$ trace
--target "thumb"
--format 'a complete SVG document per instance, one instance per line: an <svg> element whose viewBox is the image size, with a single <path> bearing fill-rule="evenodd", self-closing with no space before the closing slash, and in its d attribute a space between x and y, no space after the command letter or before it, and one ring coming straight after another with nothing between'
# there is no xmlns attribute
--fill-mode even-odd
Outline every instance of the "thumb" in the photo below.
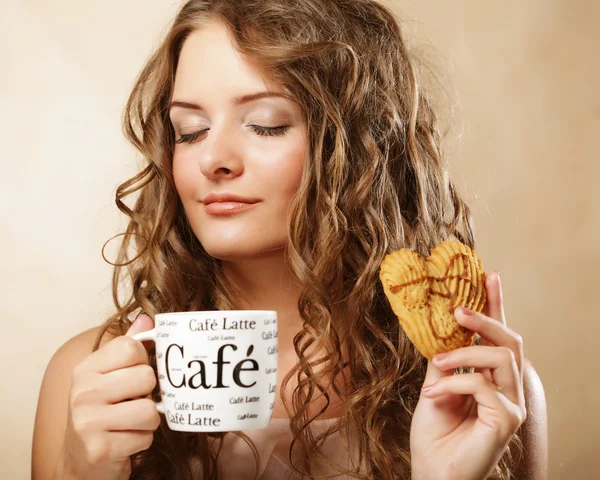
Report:
<svg viewBox="0 0 600 480"><path fill-rule="evenodd" d="M132 336L138 333L150 330L154 327L154 323L148 315L144 314L140 314L131 325L126 335L128 336Z"/></svg>

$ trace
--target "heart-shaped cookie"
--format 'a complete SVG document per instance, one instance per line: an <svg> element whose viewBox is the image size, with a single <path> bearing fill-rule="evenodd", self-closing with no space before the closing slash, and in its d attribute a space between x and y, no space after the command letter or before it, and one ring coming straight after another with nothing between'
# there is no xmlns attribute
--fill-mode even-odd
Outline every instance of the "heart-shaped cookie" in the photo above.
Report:
<svg viewBox="0 0 600 480"><path fill-rule="evenodd" d="M485 275L481 260L477 258L476 252L459 241L446 241L437 245L426 260L417 253L408 249L401 249L386 256L381 265L380 278L386 295L406 334L419 351L430 360L435 354L445 352L472 344L474 333L458 324L453 314L455 307L462 306L481 313L486 302Z"/></svg>

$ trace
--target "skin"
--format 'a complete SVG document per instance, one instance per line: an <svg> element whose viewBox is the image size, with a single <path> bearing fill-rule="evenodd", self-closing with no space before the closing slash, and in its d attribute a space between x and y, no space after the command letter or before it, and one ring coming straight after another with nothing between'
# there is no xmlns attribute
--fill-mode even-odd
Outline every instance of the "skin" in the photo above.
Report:
<svg viewBox="0 0 600 480"><path fill-rule="evenodd" d="M233 47L225 29L218 24L212 23L190 35L184 44L178 66L172 102L192 103L202 108L171 107L170 115L176 139L188 140L185 135L203 132L197 139L176 145L173 158L173 173L176 187L192 229L207 252L222 261L224 275L235 288L237 308L255 310L269 309L278 311L279 371L288 372L297 361L292 339L301 330L302 320L296 307L301 288L284 263L289 206L300 184L308 153L308 139L305 119L300 106L287 98L262 98L240 105L231 105L230 98L265 91L283 93L279 86L271 82L258 66L248 64ZM217 216L208 214L202 201L209 193L231 193L260 200L252 210L231 216ZM287 418L288 414L280 398L278 383L273 414L274 418ZM256 125L265 128L286 126L284 135L264 136L254 129ZM316 413L324 403L321 396L310 409ZM285 395L290 396L297 383L292 380ZM327 416L334 416L340 412L335 405Z"/></svg>
<svg viewBox="0 0 600 480"><path fill-rule="evenodd" d="M303 114L292 100L281 98L263 98L233 106L229 99L261 91L282 92L261 69L244 61L233 47L224 28L214 22L193 33L184 44L176 76L173 100L197 105L193 108L174 106L169 112L176 139L202 131L193 141L177 143L173 159L174 182L192 229L208 253L222 260L225 276L236 289L236 308L277 310L279 346L278 369L284 377L298 361L291 340L303 328L297 305L301 287L287 270L284 260L289 204L299 185L307 160L307 132ZM97 352L89 353L99 329L92 329L67 341L50 360L41 388L33 440L32 475L34 479L127 479L131 471L130 455L147 448L160 419L147 396L154 388L154 379L144 345L130 338L133 334L153 328L153 321L145 315L139 315L126 336L115 338L106 333ZM545 407L533 401L524 406L524 400L539 398L539 388L532 394L524 393L523 380L530 377L514 335L505 327L499 286L488 286L488 296L498 299L487 313L496 324L456 318L498 346L454 352L444 363L430 365L424 385L435 384L434 390L422 394L412 425L411 445L415 478L479 478L496 463L505 440L523 423L528 405L537 409L537 417L545 420ZM212 216L201 201L209 194L227 192L260 200L251 210L224 217ZM487 383L458 385L448 373L455 362L491 369L489 374L505 388L496 394ZM284 135L260 135L255 126L269 128L285 125ZM279 384L273 417L286 418L290 416L280 400ZM332 402L324 418L340 416L339 400L331 391ZM547 450L543 441L538 453L532 449L529 456L544 465L543 453ZM311 403L309 416L321 409L324 400L321 396ZM544 429L537 424L527 430L539 442ZM476 394L477 416L464 417L473 402L471 394ZM470 454L465 462L453 464L448 458L463 458L468 447ZM283 395L289 399L296 383L292 381ZM434 471L441 476L426 476Z"/></svg>
<svg viewBox="0 0 600 480"><path fill-rule="evenodd" d="M521 428L526 454L538 459L535 472L523 462L521 472L527 471L528 475L519 478L542 479L547 477L546 468L541 458L546 460L547 438L545 431L545 403L526 401L526 397L540 394L531 388L532 367L527 366L523 352L523 340L516 332L508 328L504 311L499 272L490 272L486 279L487 302L483 314L463 308L456 309L455 316L459 324L481 335L481 346L463 347L447 353L434 356L428 367L420 399L411 423L411 444L413 479L479 480L487 478L502 456L503 450L517 431ZM530 445L533 426L529 424L522 429L530 409L542 418L543 425L537 425L537 439L544 447ZM454 375L453 370L462 366L475 367L475 373ZM526 388L524 379L526 370L528 378Z"/></svg>

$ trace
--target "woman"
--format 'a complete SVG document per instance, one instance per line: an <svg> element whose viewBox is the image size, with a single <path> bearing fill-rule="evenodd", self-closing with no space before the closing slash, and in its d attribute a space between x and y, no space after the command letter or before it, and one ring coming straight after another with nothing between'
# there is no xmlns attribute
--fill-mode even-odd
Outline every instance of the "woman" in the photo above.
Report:
<svg viewBox="0 0 600 480"><path fill-rule="evenodd" d="M533 369L524 361L521 338L505 325L499 276L490 272L486 285L488 300L485 315L457 310L457 321L481 335L483 345L458 349L439 361L428 362L411 346L389 306L378 281L378 268L386 253L406 246L426 255L439 242L452 237L474 246L469 210L446 175L435 112L419 85L417 72L392 12L370 0L191 0L183 6L167 36L143 70L128 101L124 121L126 135L146 159L145 169L117 189L117 205L130 219L115 270L113 289L117 312L103 326L70 339L50 361L40 393L33 448L33 478L123 479L128 478L316 478L320 475L340 475L334 478L484 479L491 478L545 479L546 446L543 389ZM272 424L265 430L219 434L187 434L170 431L147 395L156 390L155 359L131 335L152 328L152 316L163 311L232 309L276 309L279 319L279 382ZM124 273L131 279L132 295L122 303L117 294ZM132 209L123 200L134 192L139 195ZM459 366L476 368L461 375L451 375Z"/></svg>

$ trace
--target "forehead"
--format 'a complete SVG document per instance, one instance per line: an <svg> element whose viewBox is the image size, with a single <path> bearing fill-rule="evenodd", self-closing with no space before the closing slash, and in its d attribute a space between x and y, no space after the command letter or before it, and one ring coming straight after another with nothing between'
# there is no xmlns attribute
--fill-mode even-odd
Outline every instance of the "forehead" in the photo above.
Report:
<svg viewBox="0 0 600 480"><path fill-rule="evenodd" d="M204 97L209 90L212 97L216 91L256 91L268 89L278 91L277 85L270 81L257 65L250 64L235 48L225 27L215 22L211 22L191 33L184 42L177 66L174 91L176 95L195 96Z"/></svg>

